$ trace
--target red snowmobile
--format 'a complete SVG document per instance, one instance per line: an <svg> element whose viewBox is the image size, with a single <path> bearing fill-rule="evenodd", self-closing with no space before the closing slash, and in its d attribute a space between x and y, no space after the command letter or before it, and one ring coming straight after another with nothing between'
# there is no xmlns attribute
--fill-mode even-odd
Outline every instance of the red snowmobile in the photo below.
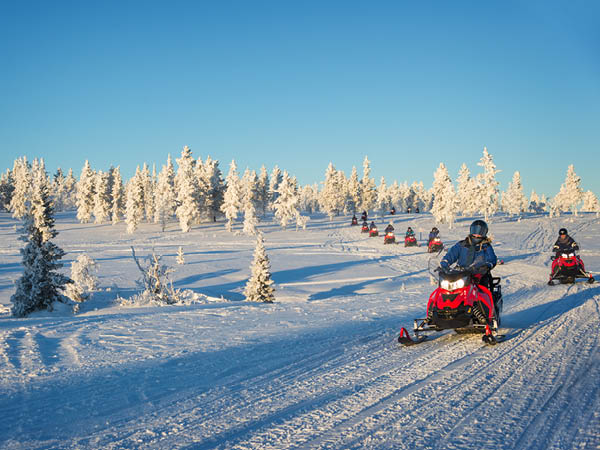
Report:
<svg viewBox="0 0 600 450"><path fill-rule="evenodd" d="M364 233L368 233L369 231L369 227L367 223L363 223L361 228L361 232Z"/></svg>
<svg viewBox="0 0 600 450"><path fill-rule="evenodd" d="M385 234L384 239L384 244L393 244L396 242L395 237L395 235L393 231L389 231Z"/></svg>
<svg viewBox="0 0 600 450"><path fill-rule="evenodd" d="M358 225L358 221L356 217L353 217L351 221L351 226L356 226Z"/></svg>
<svg viewBox="0 0 600 450"><path fill-rule="evenodd" d="M377 227L372 227L369 231L369 236L371 237L375 237L379 236L378 230Z"/></svg>
<svg viewBox="0 0 600 450"><path fill-rule="evenodd" d="M502 308L502 299L500 281L499 277L492 277L492 291L480 283L484 268L467 268L445 269L441 268L435 269L439 274L439 285L430 296L427 306L426 318L414 320L414 330L415 337L411 338L409 332L403 327L398 338L399 343L406 345L418 344L428 338L428 332L453 329L458 333L465 333L480 332L484 333L482 338L485 343L492 345L497 344L499 337L497 333L500 322L500 315Z"/></svg>
<svg viewBox="0 0 600 450"><path fill-rule="evenodd" d="M428 244L428 252L431 253L442 251L444 247L443 243L439 237L434 237L436 238L431 239Z"/></svg>
<svg viewBox="0 0 600 450"><path fill-rule="evenodd" d="M574 252L568 253L560 253L553 257L552 268L548 284L553 286L555 279L561 284L574 283L577 278L582 278L587 279L588 283L593 283L595 280L591 273L586 272L584 264L580 257Z"/></svg>
<svg viewBox="0 0 600 450"><path fill-rule="evenodd" d="M405 239L404 243L405 247L418 246L418 244L415 236L413 235L409 235L405 237Z"/></svg>

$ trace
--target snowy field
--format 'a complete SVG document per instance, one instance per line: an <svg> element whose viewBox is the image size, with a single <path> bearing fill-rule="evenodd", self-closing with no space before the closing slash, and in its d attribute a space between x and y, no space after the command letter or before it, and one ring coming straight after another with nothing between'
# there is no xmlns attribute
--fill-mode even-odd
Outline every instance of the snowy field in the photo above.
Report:
<svg viewBox="0 0 600 450"><path fill-rule="evenodd" d="M156 225L144 225L133 235L125 234L125 225L78 224L73 213L57 214L57 244L67 252L65 270L80 253L87 253L98 262L100 287L75 316L64 310L36 313L22 320L9 317L10 297L21 270L16 221L4 212L0 217L0 449L310 449L327 448L372 449L600 449L600 284L546 286L550 265L550 251L560 226L566 226L582 248L581 255L589 271L600 271L600 220L593 215L553 218L531 215L519 221L500 215L489 223L497 256L505 262L493 272L502 278L504 301L503 332L508 339L494 347L485 346L479 336L443 332L419 346L400 348L396 341L399 329L423 314L431 290L426 247L383 246L383 237L369 238L346 218L313 217L305 231L285 231L271 223L261 224L276 290L275 304L244 303L242 291L249 274L256 239L240 234L227 234L222 223L197 226L184 235L173 223L163 234ZM114 299L132 297L139 273L131 257L132 244L140 257L154 250L174 269L175 287L197 292L197 302L182 306L119 306ZM434 222L430 214L395 216L394 222L399 235L411 224L423 243ZM440 226L442 240L451 245L466 235L471 218L459 219L452 230ZM178 266L175 261L178 246L184 247L186 263Z"/></svg>

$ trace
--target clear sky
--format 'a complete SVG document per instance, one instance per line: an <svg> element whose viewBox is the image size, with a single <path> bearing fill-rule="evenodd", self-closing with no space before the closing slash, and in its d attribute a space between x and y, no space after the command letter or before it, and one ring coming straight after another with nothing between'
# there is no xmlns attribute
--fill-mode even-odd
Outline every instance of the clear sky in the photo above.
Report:
<svg viewBox="0 0 600 450"><path fill-rule="evenodd" d="M73 167L77 177L86 158L96 170L119 164L125 176L131 176L137 163L164 164L168 153L178 157L184 144L190 146L195 156L217 158L225 175L234 157L240 169L278 166L297 176L301 185L321 181L329 161L348 174L354 164L362 173L362 160L368 155L376 181L422 181L429 188L439 162L446 163L454 180L463 161L476 174L484 145L495 158L503 191L515 170L520 170L526 190L555 195L571 163L582 180L582 187L600 194L600 1L325 1L245 1L16 1L0 0L0 169L6 169L17 156L44 157L48 170Z"/></svg>

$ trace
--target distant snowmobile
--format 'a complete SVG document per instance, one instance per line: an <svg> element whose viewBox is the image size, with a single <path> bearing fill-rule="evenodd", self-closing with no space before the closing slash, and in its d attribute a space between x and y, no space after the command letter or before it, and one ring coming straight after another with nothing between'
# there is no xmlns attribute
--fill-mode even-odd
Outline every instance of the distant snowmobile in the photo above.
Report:
<svg viewBox="0 0 600 450"><path fill-rule="evenodd" d="M361 232L364 233L368 233L369 231L369 226L366 221L362 223Z"/></svg>
<svg viewBox="0 0 600 450"><path fill-rule="evenodd" d="M395 237L395 235L393 231L389 231L385 234L384 239L384 244L393 244L396 242Z"/></svg>
<svg viewBox="0 0 600 450"><path fill-rule="evenodd" d="M437 289L430 295L426 312L426 318L414 320L414 338L412 338L406 328L402 327L398 339L399 343L406 345L411 345L422 342L429 336L424 333L453 329L458 333L477 332L484 333L482 339L486 344L495 345L501 337L497 335L503 302L499 277L492 277L492 291L487 287L479 283L487 266L483 267L446 269L440 267L435 270L439 273L439 283Z"/></svg>
<svg viewBox="0 0 600 450"><path fill-rule="evenodd" d="M586 272L584 264L580 257L573 251L566 253L560 253L556 256L553 257L552 268L548 284L553 286L556 279L561 284L574 283L577 278L587 279L587 283L594 283L595 280L591 273Z"/></svg>
<svg viewBox="0 0 600 450"><path fill-rule="evenodd" d="M356 226L358 225L358 221L356 217L357 216L353 216L351 222L351 226Z"/></svg>
<svg viewBox="0 0 600 450"><path fill-rule="evenodd" d="M406 235L404 243L405 247L418 246L418 243L415 236L413 235Z"/></svg>
<svg viewBox="0 0 600 450"><path fill-rule="evenodd" d="M434 237L436 238L431 239L428 244L428 252L431 253L437 252L441 251L444 247L442 240L438 237Z"/></svg>
<svg viewBox="0 0 600 450"><path fill-rule="evenodd" d="M369 236L371 237L375 237L379 236L378 230L376 226L372 226L369 231Z"/></svg>

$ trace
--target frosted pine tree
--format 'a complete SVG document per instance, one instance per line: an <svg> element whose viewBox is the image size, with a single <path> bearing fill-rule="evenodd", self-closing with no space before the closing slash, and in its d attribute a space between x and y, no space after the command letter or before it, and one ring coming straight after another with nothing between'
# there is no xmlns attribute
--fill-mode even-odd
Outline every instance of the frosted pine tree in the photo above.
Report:
<svg viewBox="0 0 600 450"><path fill-rule="evenodd" d="M298 213L298 207L299 197L297 191L297 187L295 178L290 177L286 170L283 172L282 181L278 188L278 195L273 205L275 212L275 216L279 221L282 227L286 229L287 225Z"/></svg>
<svg viewBox="0 0 600 450"><path fill-rule="evenodd" d="M13 195L14 189L14 180L11 169L7 169L5 173L0 176L0 209L7 211L9 211L10 203Z"/></svg>
<svg viewBox="0 0 600 450"><path fill-rule="evenodd" d="M267 171L264 165L262 165L260 171L258 178L259 203L257 204L257 208L263 216L265 215L269 205L269 176Z"/></svg>
<svg viewBox="0 0 600 450"><path fill-rule="evenodd" d="M567 171L566 177L564 182L561 186L560 190L553 200L554 207L560 212L564 212L570 210L575 215L577 215L577 208L582 199L582 195L583 191L580 186L581 178L575 173L573 165L569 165Z"/></svg>
<svg viewBox="0 0 600 450"><path fill-rule="evenodd" d="M253 262L251 268L251 275L245 287L244 294L247 301L272 303L275 299L274 294L273 280L271 278L269 258L266 253L264 245L264 239L262 233L257 233L257 243L254 254Z"/></svg>
<svg viewBox="0 0 600 450"><path fill-rule="evenodd" d="M198 188L195 170L195 161L188 146L185 146L179 159L176 159L178 165L178 169L175 178L175 183L177 195L177 203L176 214L178 218L181 230L188 233L193 223L197 221L199 212L198 195Z"/></svg>
<svg viewBox="0 0 600 450"><path fill-rule="evenodd" d="M109 187L109 173L101 171L98 171L95 176L94 208L93 213L95 218L94 223L102 223L108 220L110 216L111 202Z"/></svg>
<svg viewBox="0 0 600 450"><path fill-rule="evenodd" d="M111 209L111 222L113 225L117 224L121 220L124 215L125 203L125 192L122 177L120 173L120 166L113 169L112 174Z"/></svg>
<svg viewBox="0 0 600 450"><path fill-rule="evenodd" d="M536 190L532 190L529 201L528 211L535 213L543 213L545 209L545 204L543 204L540 198L535 191Z"/></svg>
<svg viewBox="0 0 600 450"><path fill-rule="evenodd" d="M157 185L155 191L155 199L154 222L161 224L161 230L164 231L168 222L172 219L175 213L176 205L175 182L175 173L173 163L170 155L168 155L167 163L163 166L161 171L158 176Z"/></svg>
<svg viewBox="0 0 600 450"><path fill-rule="evenodd" d="M323 188L320 194L319 203L321 210L327 214L332 221L334 216L337 216L343 210L345 198L343 194L343 188L340 184L340 178L337 171L331 161L326 169L325 180L323 183Z"/></svg>
<svg viewBox="0 0 600 450"><path fill-rule="evenodd" d="M55 211L63 211L66 209L65 206L66 197L65 192L65 177L63 172L61 168L59 167L53 176L53 180L51 186L51 195Z"/></svg>
<svg viewBox="0 0 600 450"><path fill-rule="evenodd" d="M15 159L13 167L14 188L9 206L9 209L12 213L12 217L19 219L24 217L29 211L29 204L32 179L31 167L26 157Z"/></svg>
<svg viewBox="0 0 600 450"><path fill-rule="evenodd" d="M258 220L256 214L255 208L253 202L246 202L244 208L244 212L243 233L250 235L256 234L257 230Z"/></svg>
<svg viewBox="0 0 600 450"><path fill-rule="evenodd" d="M203 166L206 189L206 197L204 202L205 214L209 220L216 221L216 219L221 213L221 206L224 200L224 190L225 188L218 160L214 160L209 156L208 156Z"/></svg>
<svg viewBox="0 0 600 450"><path fill-rule="evenodd" d="M582 212L596 212L596 217L600 217L600 203L597 197L592 191L588 190L582 195L583 201L583 205L581 209Z"/></svg>
<svg viewBox="0 0 600 450"><path fill-rule="evenodd" d="M380 217L383 218L390 209L390 204L391 204L387 186L386 183L385 178L382 176L380 180L380 183L377 189L376 208Z"/></svg>
<svg viewBox="0 0 600 450"><path fill-rule="evenodd" d="M344 210L356 214L360 205L361 199L360 181L359 180L357 170L355 166L353 166L350 177L348 178L347 185L347 191L346 202Z"/></svg>
<svg viewBox="0 0 600 450"><path fill-rule="evenodd" d="M77 180L73 174L72 168L70 168L67 175L65 179L65 200L64 204L66 209L76 208L77 181Z"/></svg>
<svg viewBox="0 0 600 450"><path fill-rule="evenodd" d="M185 264L185 257L182 246L180 246L179 245L177 254L176 259L177 264L181 265Z"/></svg>
<svg viewBox="0 0 600 450"><path fill-rule="evenodd" d="M443 223L448 224L451 229L458 209L458 204L455 193L454 188L446 167L442 162L434 174L434 179L432 188L433 196L433 204L431 212L437 223Z"/></svg>
<svg viewBox="0 0 600 450"><path fill-rule="evenodd" d="M279 185L282 181L283 177L281 169L276 165L271 172L269 188L269 203L271 207L272 207L278 195L278 191Z"/></svg>
<svg viewBox="0 0 600 450"><path fill-rule="evenodd" d="M226 225L227 231L231 232L233 228L233 222L237 219L238 213L242 206L242 198L243 196L240 184L241 184L238 174L235 160L232 160L226 180L226 188L223 203L220 210L225 214L227 220Z"/></svg>
<svg viewBox="0 0 600 450"><path fill-rule="evenodd" d="M509 214L514 215L519 215L527 209L528 201L523 192L523 187L521 181L520 173L516 171L508 188L502 198L502 202L503 210Z"/></svg>
<svg viewBox="0 0 600 450"><path fill-rule="evenodd" d="M299 191L299 209L308 213L311 214L319 210L319 197L318 188L316 184L314 185L307 185L302 187Z"/></svg>
<svg viewBox="0 0 600 450"><path fill-rule="evenodd" d="M154 217L154 203L155 177L155 168L153 171L154 175L151 175L148 165L144 162L141 173L143 189L143 193L144 215L147 222L152 222Z"/></svg>
<svg viewBox="0 0 600 450"><path fill-rule="evenodd" d="M144 203L144 178L139 166L137 166L135 175L128 181L126 189L126 198L125 221L127 225L127 233L132 234L143 220L145 212Z"/></svg>
<svg viewBox="0 0 600 450"><path fill-rule="evenodd" d="M370 177L371 168L370 167L370 162L366 155L363 164L363 177L361 180L360 188L361 194L361 200L360 209L368 212L372 210L375 206L376 200L376 192L375 183L374 179Z"/></svg>
<svg viewBox="0 0 600 450"><path fill-rule="evenodd" d="M483 155L478 164L479 166L483 167L484 173L477 175L478 187L477 191L479 195L478 199L479 203L479 207L478 209L484 216L486 221L488 221L490 216L496 213L498 209L498 195L499 191L498 186L499 184L496 180L496 174L501 171L496 170L496 166L493 161L493 156L489 154L486 147L484 146Z"/></svg>
<svg viewBox="0 0 600 450"><path fill-rule="evenodd" d="M26 246L21 250L23 269L23 273L16 283L16 292L11 297L12 306L11 311L14 316L23 317L34 311L45 309L52 309L52 304L56 301L63 301L67 299L60 293L65 289L65 285L72 282L69 278L57 272L62 266L58 261L65 255L64 251L49 240L56 237L58 233L54 228L54 219L47 180L42 180L39 176L32 187L31 213L25 214L20 240L26 242Z"/></svg>
<svg viewBox="0 0 600 450"><path fill-rule="evenodd" d="M478 190L478 186L476 180L470 176L470 172L467 166L463 163L460 168L457 180L457 198L459 206L459 210L463 216L471 216L478 212L478 203L477 201L479 197Z"/></svg>
<svg viewBox="0 0 600 450"><path fill-rule="evenodd" d="M73 282L72 284L68 284L66 288L66 295L73 300L79 302L86 301L89 297L90 293L98 287L97 267L97 263L85 253L78 256L76 260L71 263L71 278Z"/></svg>
<svg viewBox="0 0 600 450"><path fill-rule="evenodd" d="M77 218L82 223L88 223L90 220L93 213L94 206L95 184L95 173L91 168L88 160L86 160L79 179L77 186L76 202L77 208Z"/></svg>

